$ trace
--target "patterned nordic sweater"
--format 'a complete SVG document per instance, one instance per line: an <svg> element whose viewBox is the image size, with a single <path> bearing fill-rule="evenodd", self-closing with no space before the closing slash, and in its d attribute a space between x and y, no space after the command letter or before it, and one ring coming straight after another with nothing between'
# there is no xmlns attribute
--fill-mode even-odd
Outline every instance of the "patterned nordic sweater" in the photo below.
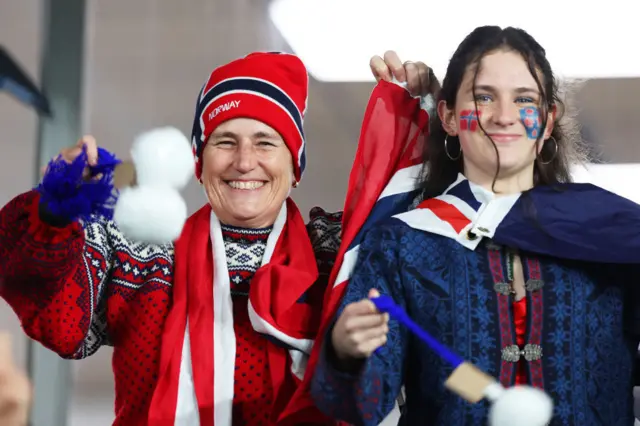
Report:
<svg viewBox="0 0 640 426"><path fill-rule="evenodd" d="M146 425L149 407L157 379L163 325L171 307L174 254L173 245L150 245L127 240L112 222L99 217L87 222L58 223L44 214L37 191L31 191L14 198L0 212L0 294L16 312L26 333L64 358L81 359L93 354L103 345L114 346L113 367L115 382L115 425L137 426ZM329 214L318 208L311 210L311 220L307 228L316 253L320 276L317 286L325 286L339 243L341 213ZM241 311L242 285L250 279L252 269L230 268L232 281L238 285L238 294L233 298ZM236 329L236 333L247 335L237 343L260 353L260 344L247 329ZM250 407L255 398L246 393L246 382L239 381L235 388L241 396L237 402ZM233 229L226 227L227 240L232 239ZM233 245L227 245L227 254L233 258Z"/></svg>
<svg viewBox="0 0 640 426"><path fill-rule="evenodd" d="M222 232L227 259L233 304L233 324L236 337L236 356L234 380L233 426L269 426L270 410L273 399L268 367L267 341L252 328L248 312L248 298L251 279L260 266L272 227L257 229L246 229L222 225Z"/></svg>

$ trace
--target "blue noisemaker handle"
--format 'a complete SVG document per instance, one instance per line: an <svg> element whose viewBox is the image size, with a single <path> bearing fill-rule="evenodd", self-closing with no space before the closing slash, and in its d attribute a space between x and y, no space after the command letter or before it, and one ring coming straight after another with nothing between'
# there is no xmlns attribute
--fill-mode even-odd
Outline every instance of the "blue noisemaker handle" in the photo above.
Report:
<svg viewBox="0 0 640 426"><path fill-rule="evenodd" d="M380 312L388 313L393 318L405 326L425 343L443 359L445 360L455 369L465 361L450 349L444 345L413 321L403 309L395 303L391 297L385 295L381 295L370 299L375 305Z"/></svg>

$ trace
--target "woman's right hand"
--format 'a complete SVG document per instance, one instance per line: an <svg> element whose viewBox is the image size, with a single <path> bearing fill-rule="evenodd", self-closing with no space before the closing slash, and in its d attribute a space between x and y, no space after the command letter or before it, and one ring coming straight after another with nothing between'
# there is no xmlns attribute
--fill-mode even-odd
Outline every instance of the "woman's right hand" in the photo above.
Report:
<svg viewBox="0 0 640 426"><path fill-rule="evenodd" d="M338 360L344 361L367 358L377 349L386 343L388 330L388 314L380 313L370 299L365 299L347 305L334 326L331 337L334 350ZM375 297L379 296L378 290L372 289L369 293L369 297Z"/></svg>
<svg viewBox="0 0 640 426"><path fill-rule="evenodd" d="M86 151L88 166L96 166L98 159L98 148L96 140L92 135L85 135L73 146L62 149L59 154L60 158L70 165L77 157L79 157L82 153L84 149ZM89 175L88 167L84 172L85 177ZM43 175L46 173L47 167L46 165L42 170Z"/></svg>
<svg viewBox="0 0 640 426"><path fill-rule="evenodd" d="M67 163L71 163L86 149L88 163L91 167L97 165L98 155L98 148L96 140L92 135L84 135L74 146L65 148L61 150L60 155Z"/></svg>

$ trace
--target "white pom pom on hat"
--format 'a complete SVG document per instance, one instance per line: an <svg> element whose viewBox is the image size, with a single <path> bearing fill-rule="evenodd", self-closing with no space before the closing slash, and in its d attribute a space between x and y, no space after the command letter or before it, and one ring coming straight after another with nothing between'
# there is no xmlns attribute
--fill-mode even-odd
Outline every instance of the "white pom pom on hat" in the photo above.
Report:
<svg viewBox="0 0 640 426"><path fill-rule="evenodd" d="M172 127L164 127L145 132L135 139L131 152L132 159L135 166L137 187L124 188L120 193L114 211L114 220L125 236L134 241L155 244L171 243L179 237L187 217L187 206L179 191L185 187L194 172L194 163L190 143L183 133Z"/></svg>

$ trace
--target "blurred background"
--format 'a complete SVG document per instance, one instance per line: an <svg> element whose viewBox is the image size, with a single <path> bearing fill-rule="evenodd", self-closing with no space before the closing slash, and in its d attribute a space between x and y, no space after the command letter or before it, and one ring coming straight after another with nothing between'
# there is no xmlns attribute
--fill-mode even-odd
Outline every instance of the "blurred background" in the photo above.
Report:
<svg viewBox="0 0 640 426"><path fill-rule="evenodd" d="M400 15L372 13L386 10L372 3L344 0L332 10L329 1L296 0L296 4L284 1L272 10L268 0L106 0L0 0L0 43L50 97L53 118L39 118L35 111L0 91L0 206L35 184L39 168L61 148L74 143L84 133L92 133L102 145L125 159L134 136L157 126L174 125L189 135L197 93L211 69L253 51L296 51L309 66L312 76L305 128L308 142L308 164L304 181L293 194L303 213L316 205L332 211L340 210L366 102L374 83L369 81L368 58L389 49L399 50L404 60L425 61L442 77L443 65L467 31L478 25L493 23L529 26L505 17L485 23L482 16L470 14L459 36L447 35L430 24L439 15L457 19L453 14L429 13L430 2L408 2ZM558 31L536 24L551 59L558 58L563 72L584 82L575 97L579 102L583 136L590 142L596 163L576 168L576 178L593 182L640 202L640 156L638 106L640 72L626 62L631 56L625 44L634 41L623 33L633 28L620 18L608 19L595 6L592 14L581 5L585 17L559 16L552 20ZM24 337L10 308L0 299L0 328L13 332L17 362L31 372L35 385L34 426L110 425L113 419L113 385L108 347L86 360L66 363ZM199 187L194 181L185 193L191 212L205 203ZM564 30L563 19L577 20L598 42ZM482 5L495 12L501 0L488 0ZM597 32L588 19L599 19ZM407 15L413 6L423 8ZM322 3L325 13L314 10Z"/></svg>

